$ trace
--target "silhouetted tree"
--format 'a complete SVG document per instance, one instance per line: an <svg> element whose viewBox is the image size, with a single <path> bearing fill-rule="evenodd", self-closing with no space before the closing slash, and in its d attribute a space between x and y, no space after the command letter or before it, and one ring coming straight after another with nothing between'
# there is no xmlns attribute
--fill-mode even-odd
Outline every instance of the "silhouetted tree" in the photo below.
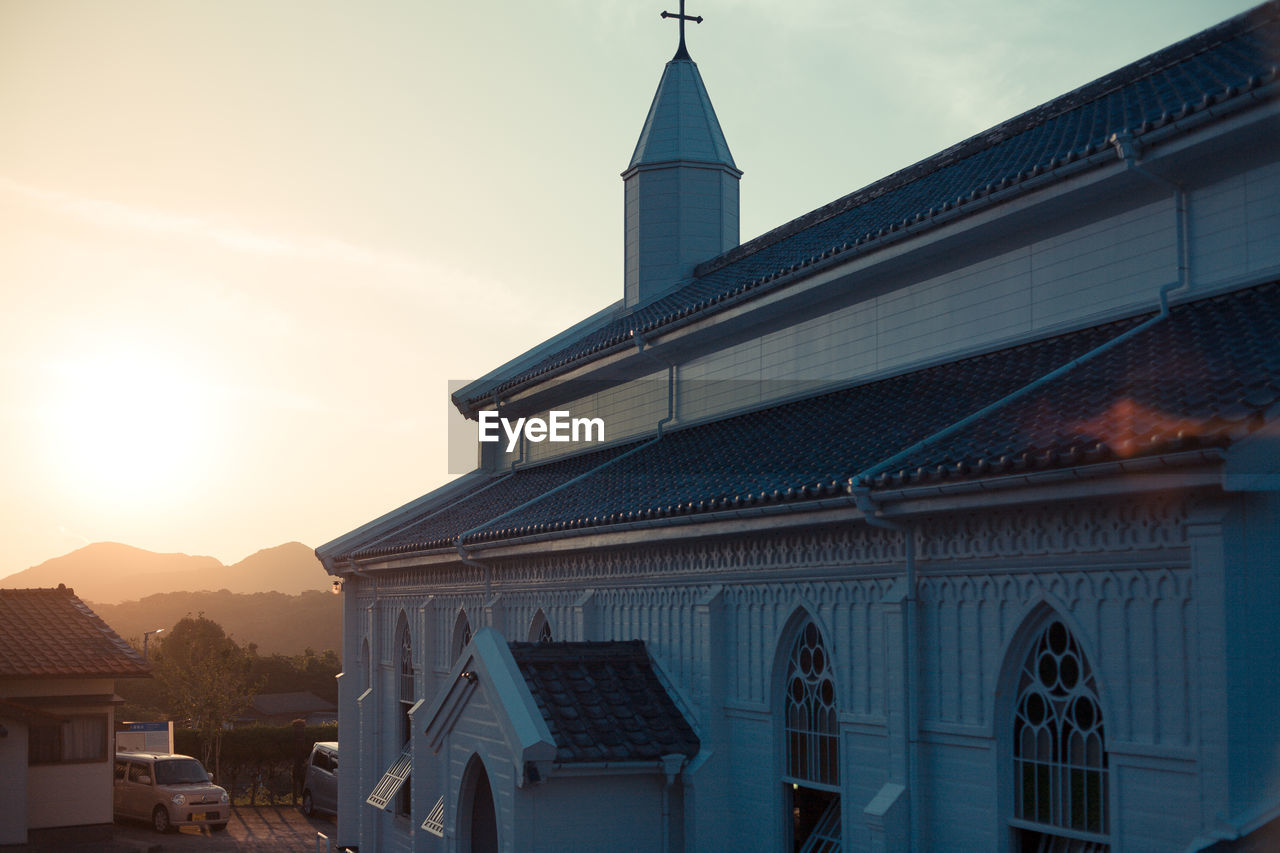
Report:
<svg viewBox="0 0 1280 853"><path fill-rule="evenodd" d="M161 640L152 658L154 676L162 687L170 710L178 718L188 720L191 726L200 732L203 761L218 777L222 734L235 715L246 709L255 690L249 679L250 658L224 631L219 624L201 614L194 618L189 615L181 620Z"/></svg>

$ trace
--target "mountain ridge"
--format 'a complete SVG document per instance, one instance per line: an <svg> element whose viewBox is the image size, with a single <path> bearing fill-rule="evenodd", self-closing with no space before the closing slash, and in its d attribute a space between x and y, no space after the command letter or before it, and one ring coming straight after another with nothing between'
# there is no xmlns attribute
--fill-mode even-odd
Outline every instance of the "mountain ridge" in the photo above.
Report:
<svg viewBox="0 0 1280 853"><path fill-rule="evenodd" d="M185 617L202 615L220 625L228 636L244 647L253 644L260 655L300 655L308 649L318 652L328 649L341 651L341 598L326 592L308 590L296 595L277 592L235 593L223 589L216 591L181 591L156 593L140 599L111 604L89 601L89 606L122 637L138 645L144 632L165 631L151 640L152 644L159 643L178 621Z"/></svg>
<svg viewBox="0 0 1280 853"><path fill-rule="evenodd" d="M162 554L115 542L94 543L0 579L0 588L55 587L62 584L73 589L82 600L99 604L117 604L161 593L227 590L232 593L247 594L274 592L292 595L329 589L331 581L310 547L296 541L260 550L229 566L213 557L178 553Z"/></svg>

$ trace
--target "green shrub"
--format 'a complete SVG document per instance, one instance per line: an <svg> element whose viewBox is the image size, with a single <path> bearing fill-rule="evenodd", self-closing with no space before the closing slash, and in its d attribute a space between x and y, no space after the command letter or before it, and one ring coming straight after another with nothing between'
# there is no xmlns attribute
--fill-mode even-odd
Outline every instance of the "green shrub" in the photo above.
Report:
<svg viewBox="0 0 1280 853"><path fill-rule="evenodd" d="M223 731L220 760L221 774L216 783L226 788L234 803L244 805L296 805L301 791L301 772L307 756L316 741L337 741L337 724L317 726L304 726L296 737L294 725L274 726L257 725ZM175 752L200 756L200 733L193 729L175 729Z"/></svg>

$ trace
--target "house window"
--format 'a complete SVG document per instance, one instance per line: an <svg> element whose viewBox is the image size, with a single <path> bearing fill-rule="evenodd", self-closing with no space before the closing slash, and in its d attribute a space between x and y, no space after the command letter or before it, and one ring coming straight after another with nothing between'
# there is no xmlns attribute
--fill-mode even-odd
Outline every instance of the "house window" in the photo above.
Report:
<svg viewBox="0 0 1280 853"><path fill-rule="evenodd" d="M101 714L72 716L61 722L37 723L29 726L28 751L28 763L32 765L43 764L97 762L107 761L107 716Z"/></svg>
<svg viewBox="0 0 1280 853"><path fill-rule="evenodd" d="M1103 721L1096 683L1091 667L1068 628L1060 621L1052 620L1038 636L1020 671L1013 718L1014 808L1013 823L1018 850L1024 853L1104 853L1108 850L1108 772Z"/></svg>
<svg viewBox="0 0 1280 853"><path fill-rule="evenodd" d="M402 741L408 751L412 733L410 712L414 703L414 674L411 637L407 624L402 623L400 630L399 653L399 684L400 732ZM401 784L396 809L396 814L407 815L411 814L411 780L406 772Z"/></svg>
<svg viewBox="0 0 1280 853"><path fill-rule="evenodd" d="M784 792L791 818L793 850L803 853L836 853L840 850L839 755L839 733L833 673L820 630L811 619L798 630L788 661L783 696L783 726L786 749Z"/></svg>

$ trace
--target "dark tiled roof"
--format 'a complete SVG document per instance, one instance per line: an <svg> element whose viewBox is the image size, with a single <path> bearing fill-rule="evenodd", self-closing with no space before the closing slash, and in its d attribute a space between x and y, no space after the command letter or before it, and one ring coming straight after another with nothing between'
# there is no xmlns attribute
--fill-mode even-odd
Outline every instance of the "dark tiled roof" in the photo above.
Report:
<svg viewBox="0 0 1280 853"><path fill-rule="evenodd" d="M680 753L691 758L699 750L699 740L657 677L642 640L618 642L510 643L511 652L555 740L558 763L659 760L663 755Z"/></svg>
<svg viewBox="0 0 1280 853"><path fill-rule="evenodd" d="M468 407L631 341L634 331L646 334L690 316L707 314L760 292L838 257L852 256L907 228L925 229L940 215L949 217L979 199L1012 197L1023 182L1055 171L1081 168L1087 162L1112 162L1115 155L1106 152L1109 137L1128 132L1140 139L1181 132L1184 119L1227 101L1246 104L1259 97L1272 97L1280 55L1280 2L1270 2L1140 60L823 207L702 265L692 282L654 302L625 313L587 331L534 364L495 379L480 393L463 401Z"/></svg>
<svg viewBox="0 0 1280 853"><path fill-rule="evenodd" d="M589 453L530 468L520 470L517 476L498 477L443 508L429 511L403 526L369 541L352 546L353 556L383 556L403 552L442 547L452 547L457 536L555 488L597 467L609 459L627 450L627 445Z"/></svg>
<svg viewBox="0 0 1280 853"><path fill-rule="evenodd" d="M1177 306L1167 317L957 431L928 440L1155 315L1146 315L1077 331L714 422L668 432L661 441L622 458L620 447L527 469L405 528L389 539L352 546L356 556L374 556L392 540L401 552L450 544L464 531L484 525L466 539L471 543L781 503L802 504L846 494L851 479L925 440L927 444L871 481L878 488L945 479L957 480L1228 445L1280 415L1280 281Z"/></svg>
<svg viewBox="0 0 1280 853"><path fill-rule="evenodd" d="M1175 309L1169 321L1160 323L1042 387L1029 392L958 432L903 459L872 480L873 485L886 486L1070 466L1097 459L1126 459L1210 446L1227 446L1280 416L1280 284L1273 284Z"/></svg>
<svg viewBox="0 0 1280 853"><path fill-rule="evenodd" d="M477 541L786 502L844 495L850 476L999 399L1122 332L1134 322L1114 323L730 418L668 433L657 443L558 492L488 524L469 539Z"/></svg>
<svg viewBox="0 0 1280 853"><path fill-rule="evenodd" d="M310 692L298 692L258 694L252 698L252 709L259 714L268 715L279 715L318 712L337 711L336 706Z"/></svg>
<svg viewBox="0 0 1280 853"><path fill-rule="evenodd" d="M139 654L64 585L54 589L0 589L0 678L59 677L123 677L149 675L150 669Z"/></svg>

